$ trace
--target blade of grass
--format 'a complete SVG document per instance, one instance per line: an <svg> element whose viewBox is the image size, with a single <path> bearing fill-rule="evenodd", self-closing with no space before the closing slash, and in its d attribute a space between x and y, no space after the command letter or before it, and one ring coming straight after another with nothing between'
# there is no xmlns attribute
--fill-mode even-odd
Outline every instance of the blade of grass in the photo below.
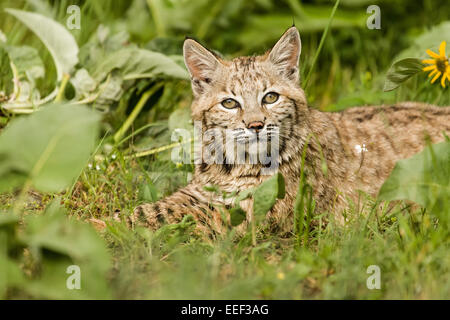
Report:
<svg viewBox="0 0 450 320"><path fill-rule="evenodd" d="M296 235L297 239L297 246L300 247L301 243L301 236L303 232L303 224L305 208L305 203L304 198L305 200L306 187L307 185L305 179L304 171L304 167L306 156L306 151L308 147L309 141L312 135L310 134L307 138L304 145L302 154L301 169L298 191L294 207L294 231Z"/></svg>
<svg viewBox="0 0 450 320"><path fill-rule="evenodd" d="M314 57L311 67L306 77L305 82L303 87L304 87L305 91L308 85L309 81L309 80L313 71L319 55L322 49L325 40L327 35L336 11L339 4L340 0L337 0L333 8L329 19L328 24L322 35L319 45L319 46Z"/></svg>
<svg viewBox="0 0 450 320"><path fill-rule="evenodd" d="M65 73L63 74L63 78L57 94L54 101L57 102L61 101L63 98L65 89L70 78L70 75L69 75Z"/></svg>
<svg viewBox="0 0 450 320"><path fill-rule="evenodd" d="M122 126L116 133L114 136L114 140L116 143L119 142L130 127L140 112L143 108L148 99L160 88L163 86L163 83L158 83L148 90L143 94L131 113L126 120Z"/></svg>
<svg viewBox="0 0 450 320"><path fill-rule="evenodd" d="M163 122L156 122L154 123L150 123L145 125L134 131L129 135L117 143L117 147L118 146L122 144L134 136L138 134L144 130L150 127L156 126L160 126L166 124Z"/></svg>
<svg viewBox="0 0 450 320"><path fill-rule="evenodd" d="M124 158L126 159L136 157L142 157L158 153L180 146L187 143L190 143L195 140L192 138L187 141L178 142L152 149L140 152L130 155L125 156Z"/></svg>
<svg viewBox="0 0 450 320"><path fill-rule="evenodd" d="M147 0L147 4L149 8L155 24L157 36L162 37L166 36L166 28L160 12L160 2L156 0Z"/></svg>

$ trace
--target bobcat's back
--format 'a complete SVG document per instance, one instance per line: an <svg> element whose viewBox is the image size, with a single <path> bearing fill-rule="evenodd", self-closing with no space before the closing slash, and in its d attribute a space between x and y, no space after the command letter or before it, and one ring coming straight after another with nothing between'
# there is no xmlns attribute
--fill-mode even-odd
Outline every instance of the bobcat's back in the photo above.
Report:
<svg viewBox="0 0 450 320"><path fill-rule="evenodd" d="M409 157L422 150L427 142L436 143L444 140L444 133L450 136L450 107L439 107L427 104L414 102L405 102L392 105L387 105L375 107L360 107L348 109L340 113L332 114L331 118L336 128L339 138L342 142L342 149L348 156L346 160L349 172L357 173L347 177L349 183L353 183L353 188L365 191L375 196L379 189L392 170L396 161Z"/></svg>

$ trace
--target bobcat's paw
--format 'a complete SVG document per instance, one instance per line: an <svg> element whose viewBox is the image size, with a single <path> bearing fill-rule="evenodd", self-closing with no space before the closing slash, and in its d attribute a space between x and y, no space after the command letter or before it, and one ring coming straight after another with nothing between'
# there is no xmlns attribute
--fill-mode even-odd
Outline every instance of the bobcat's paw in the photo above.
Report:
<svg viewBox="0 0 450 320"><path fill-rule="evenodd" d="M136 207L131 218L132 225L139 225L144 226L153 230L155 230L159 228L165 223L165 219L162 213L157 210L158 205L152 204L143 204Z"/></svg>

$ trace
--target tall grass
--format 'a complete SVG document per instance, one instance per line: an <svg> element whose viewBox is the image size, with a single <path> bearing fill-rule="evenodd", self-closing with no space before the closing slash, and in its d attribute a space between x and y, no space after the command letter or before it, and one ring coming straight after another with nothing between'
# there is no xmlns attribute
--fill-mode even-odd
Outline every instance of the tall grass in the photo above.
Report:
<svg viewBox="0 0 450 320"><path fill-rule="evenodd" d="M101 249L98 261L110 261L104 293L92 292L92 297L170 299L353 299L425 299L450 297L448 244L450 235L437 214L402 201L390 203L361 194L360 201L348 205L345 225L335 222L332 215L316 211L311 188L302 170L295 209L293 233L287 236L273 233L260 225L252 240L252 232L238 238L233 230L214 241L206 241L193 232L193 222L188 219L177 225L166 226L155 233L141 227L131 231L125 223L116 221L113 217L130 215L137 203L157 201L187 183L193 171L192 165L176 165L170 161L170 149L180 144L169 141L173 123L189 126L189 106L192 99L188 81L159 76L120 84L124 91L120 99L101 104L97 96L81 99L92 109L103 110L100 141L76 181L61 192L38 191L28 186L19 196L14 192L0 193L0 257L0 270L5 256L18 263L26 275L25 280L0 292L6 298L53 298L45 281L41 291L33 291L29 284L39 280L39 268L55 264L59 258L77 260L79 252L92 255L89 244L76 252L78 242L55 255L47 255L53 247L42 250L44 259L29 249L43 246L33 232L46 234L46 228L39 229L39 217L52 226L55 218L64 228L83 231L92 244L104 243L111 262ZM365 29L365 9L369 2L337 1L332 3L289 1L136 1L77 1L82 13L81 29L70 31L86 56L96 50L115 50L132 45L162 53L180 64L181 45L185 35L193 35L226 57L262 52L271 46L294 19L300 30L302 39L301 71L310 105L323 110L334 111L357 105L387 103L410 99L445 105L450 103L450 91L428 84L424 73L419 75L394 92L382 93L386 72L398 54L411 47L415 38L448 18L444 1L424 1L425 6L408 1L376 1L382 8L382 30ZM41 13L65 25L69 1L6 1L0 4L0 29L6 36L8 45L20 46L27 45L37 49L47 74L35 83L43 97L55 89L56 71L51 55L33 33L2 9L12 7ZM366 287L367 267L375 264L381 268L381 290L371 290ZM72 84L66 79L58 87L57 101L66 102L73 94ZM0 135L19 116L0 111ZM101 241L80 226L72 223L77 220L97 226ZM5 215L14 207L27 220L23 225ZM100 24L110 29L101 46L94 40L104 31ZM6 250L6 237L19 253L13 257ZM88 59L79 65L87 68L94 62ZM111 71L108 80L118 75ZM102 278L94 273L92 279Z"/></svg>

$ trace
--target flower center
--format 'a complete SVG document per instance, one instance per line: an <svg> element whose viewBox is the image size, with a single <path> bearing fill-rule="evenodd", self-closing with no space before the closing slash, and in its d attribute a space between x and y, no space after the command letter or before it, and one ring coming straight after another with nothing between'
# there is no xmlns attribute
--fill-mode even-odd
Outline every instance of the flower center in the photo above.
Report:
<svg viewBox="0 0 450 320"><path fill-rule="evenodd" d="M448 62L447 58L438 58L440 59L436 59L436 66L437 70L441 72L441 73L445 73L446 69L447 64L448 66Z"/></svg>

